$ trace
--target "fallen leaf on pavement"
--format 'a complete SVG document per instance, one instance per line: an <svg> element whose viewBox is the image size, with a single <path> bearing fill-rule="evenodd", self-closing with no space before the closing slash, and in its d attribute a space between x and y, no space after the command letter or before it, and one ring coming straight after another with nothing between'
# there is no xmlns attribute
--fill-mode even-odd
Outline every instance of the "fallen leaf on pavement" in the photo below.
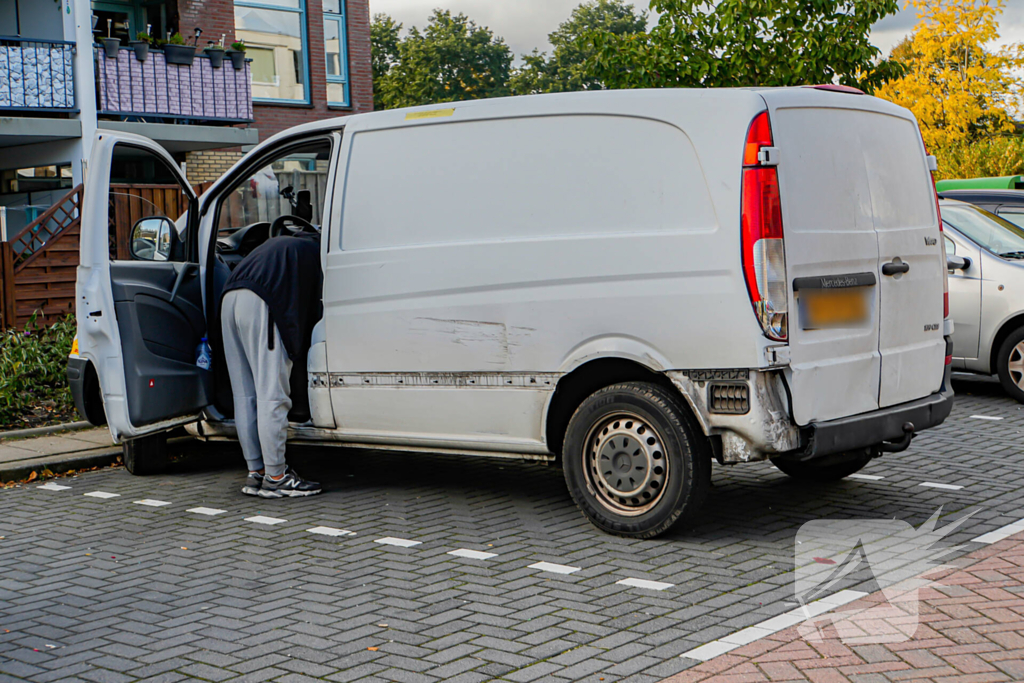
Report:
<svg viewBox="0 0 1024 683"><path fill-rule="evenodd" d="M379 648L377 647L368 647L367 649L370 651L378 651Z"/></svg>

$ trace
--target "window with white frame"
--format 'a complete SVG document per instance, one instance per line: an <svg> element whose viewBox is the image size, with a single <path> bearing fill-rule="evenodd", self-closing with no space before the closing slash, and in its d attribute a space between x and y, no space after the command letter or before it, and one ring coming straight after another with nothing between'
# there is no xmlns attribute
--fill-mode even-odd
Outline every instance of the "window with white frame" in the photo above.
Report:
<svg viewBox="0 0 1024 683"><path fill-rule="evenodd" d="M350 106L349 94L345 10L345 0L324 0L324 33L326 66L327 98L329 104L339 106Z"/></svg>
<svg viewBox="0 0 1024 683"><path fill-rule="evenodd" d="M252 60L253 83L252 88L254 101L309 103L309 86L307 69L306 0L234 0L236 39L245 42L247 54Z"/></svg>

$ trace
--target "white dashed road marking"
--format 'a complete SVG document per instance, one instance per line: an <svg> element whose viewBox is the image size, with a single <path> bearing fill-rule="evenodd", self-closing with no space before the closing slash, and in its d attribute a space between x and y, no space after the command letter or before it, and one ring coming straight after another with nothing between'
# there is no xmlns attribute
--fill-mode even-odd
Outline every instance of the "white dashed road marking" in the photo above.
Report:
<svg viewBox="0 0 1024 683"><path fill-rule="evenodd" d="M307 532L315 534L336 537L355 535L355 532L342 529L320 526L307 529Z"/></svg>
<svg viewBox="0 0 1024 683"><path fill-rule="evenodd" d="M528 568L535 569L541 571L567 575L580 570L580 567L575 567L556 564L545 562L539 562L528 566Z"/></svg>
<svg viewBox="0 0 1024 683"><path fill-rule="evenodd" d="M947 490L959 490L965 487L961 485L954 485L941 483L931 482L922 482L919 486L938 489Z"/></svg>
<svg viewBox="0 0 1024 683"><path fill-rule="evenodd" d="M408 548L419 544L422 542L390 537L386 537L373 541L379 544L390 545Z"/></svg>
<svg viewBox="0 0 1024 683"><path fill-rule="evenodd" d="M274 525L286 522L288 520L258 515L244 519L254 523L266 525Z"/></svg>
<svg viewBox="0 0 1024 683"><path fill-rule="evenodd" d="M68 486L64 486L51 482L46 484L35 487L39 489L55 491L68 490L72 488Z"/></svg>
<svg viewBox="0 0 1024 683"><path fill-rule="evenodd" d="M628 578L616 582L615 584L660 591L674 586L674 584L635 578Z"/></svg>
<svg viewBox="0 0 1024 683"><path fill-rule="evenodd" d="M103 499L107 499L116 497L120 497L120 494L109 493L102 491L95 491L83 494L83 495L87 497L91 497Z"/></svg>
<svg viewBox="0 0 1024 683"><path fill-rule="evenodd" d="M498 556L496 553L492 553L460 548L456 550L450 551L446 554L470 559L485 560Z"/></svg>
<svg viewBox="0 0 1024 683"><path fill-rule="evenodd" d="M994 416L972 415L969 417L972 419L997 421L1005 419L1002 417Z"/></svg>
<svg viewBox="0 0 1024 683"><path fill-rule="evenodd" d="M221 514L227 512L226 510L216 509L204 507L198 507L196 508L188 509L187 512L209 516L213 516Z"/></svg>
<svg viewBox="0 0 1024 683"><path fill-rule="evenodd" d="M159 507L171 505L172 503L170 502L152 499L141 499L143 500L134 501L134 504L137 504L152 507Z"/></svg>
<svg viewBox="0 0 1024 683"><path fill-rule="evenodd" d="M1017 533L1024 531L1024 519L1022 519L972 539L975 542L989 544L995 543Z"/></svg>
<svg viewBox="0 0 1024 683"><path fill-rule="evenodd" d="M877 481L885 478L882 476L856 473L847 476L847 478L854 479L869 481Z"/></svg>
<svg viewBox="0 0 1024 683"><path fill-rule="evenodd" d="M812 602L765 621L706 644L682 654L681 657L702 661L706 661L737 648L800 623L809 618L820 615L837 607L854 601L867 595L867 593L853 590L844 590L834 594Z"/></svg>

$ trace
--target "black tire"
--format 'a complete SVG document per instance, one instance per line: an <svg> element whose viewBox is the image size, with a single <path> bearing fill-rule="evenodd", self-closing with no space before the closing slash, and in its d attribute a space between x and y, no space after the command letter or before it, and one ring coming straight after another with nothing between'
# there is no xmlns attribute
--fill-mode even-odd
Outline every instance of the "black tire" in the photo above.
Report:
<svg viewBox="0 0 1024 683"><path fill-rule="evenodd" d="M1020 327L1009 334L1000 347L997 353L996 366L997 375L1005 391L1012 397L1018 401L1024 403L1024 327Z"/></svg>
<svg viewBox="0 0 1024 683"><path fill-rule="evenodd" d="M126 469L133 475L144 476L159 474L166 471L169 461L166 432L133 439L123 443L123 461Z"/></svg>
<svg viewBox="0 0 1024 683"><path fill-rule="evenodd" d="M710 447L688 409L675 394L655 384L642 382L629 382L609 386L590 395L576 410L568 424L562 453L563 471L570 494L585 517L603 531L624 537L652 538L666 532L675 524L694 515L703 503L711 487L711 464ZM608 471L596 466L602 462L609 466Z"/></svg>
<svg viewBox="0 0 1024 683"><path fill-rule="evenodd" d="M859 471L871 461L873 455L869 452L860 451L851 453L841 453L827 456L804 462L780 459L770 461L781 471L794 479L813 482L832 482L840 480Z"/></svg>

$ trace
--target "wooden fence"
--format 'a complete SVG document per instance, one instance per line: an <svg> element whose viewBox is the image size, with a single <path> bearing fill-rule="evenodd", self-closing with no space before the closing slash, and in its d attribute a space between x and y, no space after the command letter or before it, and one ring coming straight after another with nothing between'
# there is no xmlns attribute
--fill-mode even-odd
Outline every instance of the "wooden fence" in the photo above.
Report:
<svg viewBox="0 0 1024 683"><path fill-rule="evenodd" d="M0 242L0 329L22 327L35 312L38 325L52 324L66 315L74 313L76 276L79 259L82 186L79 185L38 218L7 242ZM110 255L112 259L130 259L129 242L131 228L139 218L154 215L165 215L175 221L187 207L187 201L177 185L162 185L112 184L110 193L109 228Z"/></svg>
<svg viewBox="0 0 1024 683"><path fill-rule="evenodd" d="M34 312L40 312L36 321L40 324L49 324L74 311L76 272L79 258L80 211L83 185L79 185L7 242L0 244L0 328L22 327Z"/></svg>

